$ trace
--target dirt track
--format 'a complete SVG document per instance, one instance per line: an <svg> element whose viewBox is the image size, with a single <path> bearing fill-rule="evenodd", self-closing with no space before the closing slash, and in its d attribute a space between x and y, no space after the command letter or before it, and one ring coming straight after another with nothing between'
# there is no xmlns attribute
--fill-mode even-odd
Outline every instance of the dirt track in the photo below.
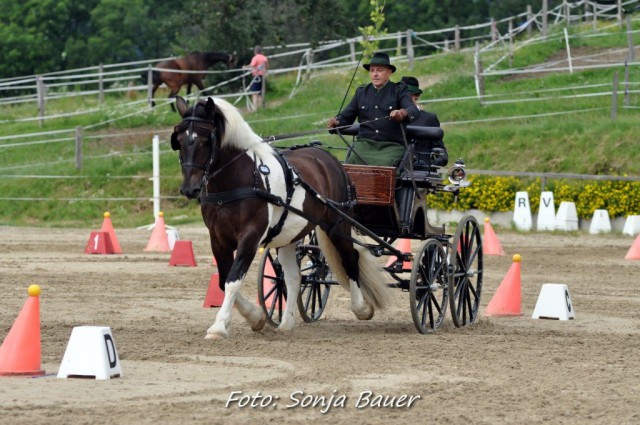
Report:
<svg viewBox="0 0 640 425"><path fill-rule="evenodd" d="M335 287L322 320L309 324L299 322L293 334L281 335L267 329L254 334L235 311L231 339L215 342L203 339L217 309L201 308L209 280L214 271L204 226L180 228L180 238L193 241L199 267L168 267L169 254L142 252L148 239L148 231L115 228L125 254L108 256L83 254L90 231L0 227L0 337L3 341L27 298L25 289L34 282L42 286L41 305L42 359L48 376L40 378L0 378L0 424L169 423L173 424L246 423L363 423L370 424L411 423L494 424L498 423L557 424L640 424L640 261L623 260L633 238L617 235L522 234L497 230L507 257L486 256L482 312L510 267L512 254L522 254L522 318L481 318L475 326L463 329L454 328L450 316L436 333L426 336L417 333L411 319L408 294L394 289L394 305L366 322L357 321L349 310L348 293ZM82 325L111 326L125 376L105 381L55 378L73 327ZM543 282L568 284L577 317L571 321L534 320L530 318ZM274 397L269 407L224 406L232 396L257 395ZM402 407L375 408L357 400L371 390L370 402L378 395L393 397ZM306 396L334 396L332 409L294 406ZM255 300L256 262L242 291ZM402 395L413 396L412 407L406 408L409 398L401 400Z"/></svg>

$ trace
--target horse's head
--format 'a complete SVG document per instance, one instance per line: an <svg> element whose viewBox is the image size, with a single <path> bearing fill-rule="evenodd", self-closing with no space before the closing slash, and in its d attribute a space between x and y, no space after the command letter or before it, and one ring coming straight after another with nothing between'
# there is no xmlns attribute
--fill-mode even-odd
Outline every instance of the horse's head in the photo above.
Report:
<svg viewBox="0 0 640 425"><path fill-rule="evenodd" d="M171 146L173 150L179 151L179 159L181 164L183 179L180 191L183 195L190 199L198 198L211 172L215 168L220 156L221 148L221 142L224 132L225 120L223 115L219 113L211 97L205 101L201 101L190 107L184 98L176 96L176 104L178 111L182 117L181 123L175 127L171 139Z"/></svg>

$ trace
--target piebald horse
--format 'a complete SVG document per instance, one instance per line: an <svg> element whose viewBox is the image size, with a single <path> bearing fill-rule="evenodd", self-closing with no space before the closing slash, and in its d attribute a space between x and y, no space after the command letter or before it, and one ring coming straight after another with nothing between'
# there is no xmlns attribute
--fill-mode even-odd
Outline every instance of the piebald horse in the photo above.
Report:
<svg viewBox="0 0 640 425"><path fill-rule="evenodd" d="M183 120L174 129L171 139L171 148L178 151L183 177L180 192L189 199L199 199L204 222L209 230L211 247L218 264L220 286L224 293L224 300L212 326L207 331L207 340L228 337L234 305L255 331L262 329L266 321L264 310L241 296L240 287L260 246L278 249L278 258L283 268L288 299L294 300L299 296L301 276L296 257L296 243L315 229L320 247L337 281L350 292L352 310L358 319L367 320L373 317L375 309L385 307L389 300L389 290L381 269L367 248L355 243L352 237L352 223L336 210L349 214L354 198L352 183L338 160L328 152L315 147L292 148L278 152L253 131L237 109L224 100L208 98L190 106L184 98L178 96L175 104ZM288 302L277 331L290 331L294 328L296 302Z"/></svg>

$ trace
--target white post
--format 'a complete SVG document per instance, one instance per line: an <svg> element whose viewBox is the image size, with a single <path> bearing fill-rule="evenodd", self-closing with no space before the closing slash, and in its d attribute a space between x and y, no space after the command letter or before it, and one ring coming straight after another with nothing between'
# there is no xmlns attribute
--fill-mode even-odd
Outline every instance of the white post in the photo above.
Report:
<svg viewBox="0 0 640 425"><path fill-rule="evenodd" d="M154 135L152 145L153 167L153 175L152 179L153 183L153 211L154 217L158 217L158 213L160 212L160 162L159 137L158 135Z"/></svg>
<svg viewBox="0 0 640 425"><path fill-rule="evenodd" d="M573 74L572 61L570 47L568 32L565 26L564 31L566 45L567 55L570 74Z"/></svg>

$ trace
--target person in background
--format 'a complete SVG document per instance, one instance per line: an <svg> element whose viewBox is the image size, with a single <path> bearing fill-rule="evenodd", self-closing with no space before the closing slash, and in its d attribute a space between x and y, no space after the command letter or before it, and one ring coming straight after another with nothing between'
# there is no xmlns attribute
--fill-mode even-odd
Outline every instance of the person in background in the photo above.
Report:
<svg viewBox="0 0 640 425"><path fill-rule="evenodd" d="M254 55L249 65L248 66L251 70L253 78L250 87L252 94L253 111L257 111L259 107L264 105L264 99L262 93L263 93L264 77L269 65L268 58L263 54L261 45L256 45L254 48Z"/></svg>
<svg viewBox="0 0 640 425"><path fill-rule="evenodd" d="M446 166L448 162L448 154L445 146L442 140L410 140L414 145L414 152L416 155L416 161L414 165L419 167L436 166ZM418 102L423 91L420 89L418 80L414 77L406 76L401 78L401 84L405 84L415 105L419 108ZM440 123L436 114L420 110L419 115L412 123L411 125L433 127L440 127ZM440 148L433 156L434 148Z"/></svg>
<svg viewBox="0 0 640 425"><path fill-rule="evenodd" d="M406 86L390 81L391 74L395 72L396 67L391 65L389 57L386 53L375 52L369 63L362 66L368 71L371 82L357 88L355 94L348 105L335 117L329 119L327 124L329 128L352 125L357 117L360 123L359 132L352 146L351 154L347 159L346 163L355 164L397 166L404 154L405 148L401 126L415 120L419 114L419 110L412 101Z"/></svg>

